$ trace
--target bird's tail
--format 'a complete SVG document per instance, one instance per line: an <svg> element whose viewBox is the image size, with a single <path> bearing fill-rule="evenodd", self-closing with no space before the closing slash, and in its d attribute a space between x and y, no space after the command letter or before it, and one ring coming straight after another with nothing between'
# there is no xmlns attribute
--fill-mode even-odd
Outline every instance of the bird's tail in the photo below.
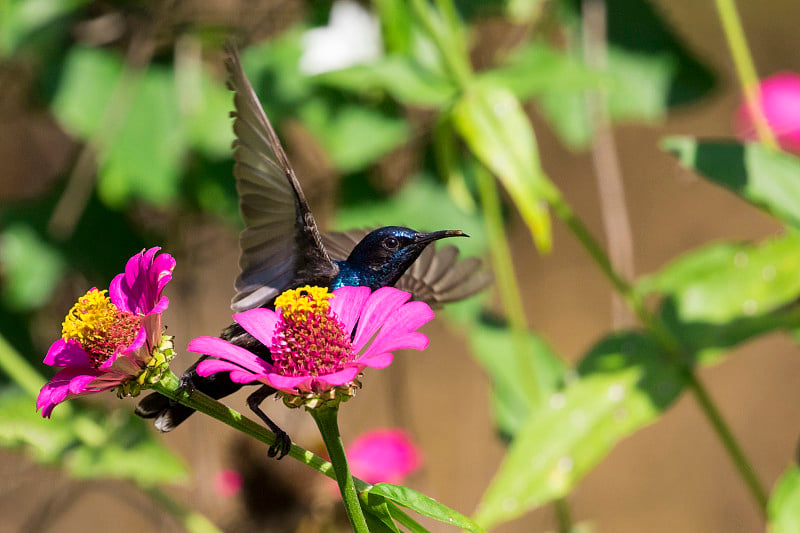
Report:
<svg viewBox="0 0 800 533"><path fill-rule="evenodd" d="M151 419L155 419L154 425L156 429L162 432L168 432L172 430L189 417L195 410L174 401L158 393L151 393L140 401L135 409L135 413L142 418Z"/></svg>

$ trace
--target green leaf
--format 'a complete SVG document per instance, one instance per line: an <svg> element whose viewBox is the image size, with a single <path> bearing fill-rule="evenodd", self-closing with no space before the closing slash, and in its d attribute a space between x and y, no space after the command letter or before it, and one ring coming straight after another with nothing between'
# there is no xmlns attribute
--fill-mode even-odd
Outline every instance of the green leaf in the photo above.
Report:
<svg viewBox="0 0 800 533"><path fill-rule="evenodd" d="M365 492L359 496L362 509L368 522L370 531L380 531L392 533L400 533L391 515L386 499L376 494Z"/></svg>
<svg viewBox="0 0 800 533"><path fill-rule="evenodd" d="M345 104L333 107L322 100L312 100L298 110L302 120L317 137L336 166L344 174L364 169L384 155L405 143L410 138L411 128L406 120L358 105Z"/></svg>
<svg viewBox="0 0 800 533"><path fill-rule="evenodd" d="M610 80L607 75L591 71L577 58L556 48L545 42L534 41L513 51L501 66L481 72L479 76L495 84L509 89L518 97L524 100L533 96L551 93L561 93L568 91L583 98L582 90L608 88Z"/></svg>
<svg viewBox="0 0 800 533"><path fill-rule="evenodd" d="M365 96L378 91L386 93L399 102L411 106L440 108L455 96L455 88L448 80L437 73L426 69L409 58L402 56L387 56L378 62L367 65L360 65L319 75L314 78L314 82Z"/></svg>
<svg viewBox="0 0 800 533"><path fill-rule="evenodd" d="M120 206L131 197L138 197L156 205L164 205L176 196L178 179L185 150L184 128L179 110L173 73L164 67L152 66L143 72L123 68L122 60L108 51L77 47L67 57L63 78L55 96L53 111L60 122L67 130L89 142L99 151L98 162L99 171L98 192L105 203L112 206Z"/></svg>
<svg viewBox="0 0 800 533"><path fill-rule="evenodd" d="M378 495L392 501L401 506L411 509L420 514L465 530L477 533L484 532L482 528L468 518L427 496L410 488L386 483L378 483L364 492Z"/></svg>
<svg viewBox="0 0 800 533"><path fill-rule="evenodd" d="M513 438L524 425L530 413L535 407L530 404L521 379L521 369L517 368L517 359L511 330L499 324L490 324L484 320L470 325L468 333L472 353L489 375L492 383L492 399L495 421L502 433ZM548 397L563 385L567 367L562 360L539 335L529 331L528 338L528 350L538 383L538 390Z"/></svg>
<svg viewBox="0 0 800 533"><path fill-rule="evenodd" d="M58 250L49 245L28 225L21 223L13 223L5 228L0 235L0 268L3 274L2 296L5 304L14 311L27 311L38 308L50 301L54 290L61 279L65 269L64 261Z"/></svg>
<svg viewBox="0 0 800 533"><path fill-rule="evenodd" d="M655 274L641 278L635 289L644 297L654 293L664 296L660 311L661 318L688 350L692 363L711 364L718 362L727 349L759 335L778 329L792 329L800 326L800 307L794 304L800 294L800 282L796 274L800 265L800 235L793 232L768 240L760 244L724 243L707 246L679 258Z"/></svg>
<svg viewBox="0 0 800 533"><path fill-rule="evenodd" d="M16 388L7 388L0 391L0 418L3 422L0 426L0 445L7 448L25 447L35 461L47 464L57 462L75 441L75 434L71 424L73 420L68 416L61 417L57 416L49 420L43 419L35 410L35 399Z"/></svg>
<svg viewBox="0 0 800 533"><path fill-rule="evenodd" d="M800 233L790 232L785 235L769 239L759 244L740 244L726 243L711 245L689 253L671 263L655 274L642 278L637 285L637 291L644 295L656 292L671 297L675 303L677 312L684 321L702 321L721 324L743 316L751 316L772 311L795 300L800 292Z"/></svg>
<svg viewBox="0 0 800 533"><path fill-rule="evenodd" d="M674 68L674 63L669 56L649 54L636 54L611 46L608 51L608 75L612 78L608 93L608 109L610 117L614 120L641 120L651 122L663 118L666 114L668 103L668 94Z"/></svg>
<svg viewBox="0 0 800 533"><path fill-rule="evenodd" d="M233 107L233 93L228 90L223 80L212 76L201 63L196 66L185 67L186 72L176 67L176 91L182 117L186 127L187 142L194 148L213 158L231 158L231 147L234 137L231 119L229 114Z"/></svg>
<svg viewBox="0 0 800 533"><path fill-rule="evenodd" d="M479 255L486 249L487 237L484 223L479 215L466 213L458 208L449 197L445 188L436 182L430 176L422 175L411 179L404 187L390 198L384 199L369 198L362 202L342 206L337 212L335 226L340 229L376 227L386 225L398 225L412 227L421 231L431 231L439 229L461 229L471 236L467 239L448 239L448 243L457 246L465 255Z"/></svg>
<svg viewBox="0 0 800 533"><path fill-rule="evenodd" d="M452 112L453 120L457 130L476 157L496 175L506 189L528 227L539 250L545 253L551 249L551 239L550 220L543 194L548 181L540 165L536 140L533 129L519 102L510 90L485 83L476 83L454 106Z"/></svg>
<svg viewBox="0 0 800 533"><path fill-rule="evenodd" d="M800 489L800 468L794 465L785 471L778 480L770 498L767 511L770 533L800 533Z"/></svg>
<svg viewBox="0 0 800 533"><path fill-rule="evenodd" d="M547 405L533 412L512 443L498 471L484 495L475 517L476 521L487 528L517 517L529 510L568 493L620 440L653 421L679 396L684 384L678 372L669 364L655 342L639 333L623 332L605 338L596 345L578 367L579 377L563 390L552 395Z"/></svg>
<svg viewBox="0 0 800 533"><path fill-rule="evenodd" d="M51 24L75 11L81 7L89 3L89 0L63 0L56 2L49 0L5 0L0 11L0 56L8 57L18 49L25 39L45 26Z"/></svg>
<svg viewBox="0 0 800 533"><path fill-rule="evenodd" d="M184 480L187 473L185 467L179 459L163 445L162 441L150 432L146 422L131 413L120 410L93 417L98 425L103 439L97 442L84 440L84 445L75 448L65 458L65 465L73 476L81 478L92 478L101 477L132 480L143 486L147 486L160 483L172 483Z"/></svg>
<svg viewBox="0 0 800 533"><path fill-rule="evenodd" d="M662 147L678 157L682 165L692 169L717 184L725 187L746 200L796 228L800 228L800 158L784 152L774 151L756 143L742 145L734 141L702 141L692 137L681 136L663 138Z"/></svg>

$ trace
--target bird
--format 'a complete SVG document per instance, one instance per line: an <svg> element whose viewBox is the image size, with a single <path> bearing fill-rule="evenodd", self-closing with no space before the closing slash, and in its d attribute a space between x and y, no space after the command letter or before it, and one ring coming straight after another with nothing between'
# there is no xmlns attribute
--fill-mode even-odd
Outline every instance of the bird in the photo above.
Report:
<svg viewBox="0 0 800 533"><path fill-rule="evenodd" d="M288 158L243 69L237 47L229 42L225 46L229 88L234 92L234 175L245 229L240 234L240 273L236 279L231 308L236 313L258 307L274 308L274 299L285 290L310 285L334 289L344 286L368 286L372 291L388 285L411 292L413 299L424 301L435 307L473 295L489 284L491 275L481 269L481 261L476 258L458 259L458 249L452 245L436 250L431 244L443 238L469 236L460 230L443 230L426 233L400 226L321 233ZM188 418L194 410L157 393L151 393L140 401L136 408L136 415L155 420L154 425L159 431L168 432ZM239 390L244 385L232 382L225 372L201 378L196 371L198 363L209 356L203 355L181 377L181 384L189 390L199 390L217 400ZM261 410L260 404L276 390L264 384L247 398L248 407L277 435L267 454L280 460L292 446L290 437ZM251 351L268 362L272 361L269 350L237 324L233 323L222 331L221 338Z"/></svg>

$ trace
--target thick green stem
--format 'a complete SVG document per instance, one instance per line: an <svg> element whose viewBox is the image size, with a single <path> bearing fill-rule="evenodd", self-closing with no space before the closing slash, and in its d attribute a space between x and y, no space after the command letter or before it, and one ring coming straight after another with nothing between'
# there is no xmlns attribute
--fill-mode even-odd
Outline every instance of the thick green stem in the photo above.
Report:
<svg viewBox="0 0 800 533"><path fill-rule="evenodd" d="M573 529L569 505L566 498L559 498L554 501L554 506L558 527L558 533L571 533Z"/></svg>
<svg viewBox="0 0 800 533"><path fill-rule="evenodd" d="M647 330L651 333L670 359L671 363L677 366L685 376L685 381L748 488L762 515L766 516L767 493L761 485L748 459L702 383L688 363L692 359L687 350L659 318L648 310L641 298L631 285L616 272L602 248L583 223L574 213L556 188L552 187L548 192L548 200L557 216L563 220L584 247Z"/></svg>
<svg viewBox="0 0 800 533"><path fill-rule="evenodd" d="M309 410L319 429L332 463L348 517L355 533L370 533L359 501L358 494L349 467L338 427L338 406L333 407L325 407Z"/></svg>
<svg viewBox="0 0 800 533"><path fill-rule="evenodd" d="M750 52L740 18L736 7L735 0L714 0L727 42L730 49L741 88L746 100L759 140L770 148L777 149L777 143L764 115L760 100L759 81Z"/></svg>

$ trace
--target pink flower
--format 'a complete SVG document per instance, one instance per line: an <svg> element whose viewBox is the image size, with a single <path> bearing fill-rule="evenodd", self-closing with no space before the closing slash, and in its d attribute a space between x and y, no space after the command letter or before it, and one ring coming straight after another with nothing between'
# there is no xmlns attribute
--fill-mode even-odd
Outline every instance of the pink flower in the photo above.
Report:
<svg viewBox="0 0 800 533"><path fill-rule="evenodd" d="M226 497L231 497L239 493L242 487L243 483L242 475L238 471L230 469L226 469L218 472L214 479L213 484L215 492L221 496Z"/></svg>
<svg viewBox="0 0 800 533"><path fill-rule="evenodd" d="M384 368L393 361L392 351L405 348L424 349L428 343L427 337L415 330L433 318L433 312L427 304L418 301L408 302L410 294L387 286L372 293L368 287L342 287L330 293L324 288L307 286L285 292L275 300L276 310L258 308L234 315L233 319L271 351L273 363L269 363L247 350L216 337L199 337L190 342L188 350L213 356L198 365L197 371L202 377L228 371L232 380L239 383L262 382L282 392L287 405L315 407L322 403L351 396L358 384L355 380L365 367Z"/></svg>
<svg viewBox="0 0 800 533"><path fill-rule="evenodd" d="M759 87L760 93L759 101L765 119L781 147L787 150L800 152L800 75L790 72L781 72L762 80ZM736 117L736 124L737 134L744 139L753 139L757 138L753 117L747 103L743 102L738 109Z"/></svg>
<svg viewBox="0 0 800 533"><path fill-rule="evenodd" d="M168 298L160 294L171 278L176 261L167 253L156 256L160 248L154 247L135 255L128 261L124 272L113 278L108 292L93 288L81 297L69 312L62 325L62 338L52 344L44 360L45 364L62 368L41 390L37 399L37 410L42 409L42 417L49 417L56 405L67 399L119 387L119 395L135 395L146 380L143 374L147 369L161 370L172 353L171 338L162 337L161 313L168 307Z"/></svg>
<svg viewBox="0 0 800 533"><path fill-rule="evenodd" d="M421 454L404 431L396 429L374 430L361 435L348 448L347 455L353 475L371 484L381 482L398 483L421 466Z"/></svg>

